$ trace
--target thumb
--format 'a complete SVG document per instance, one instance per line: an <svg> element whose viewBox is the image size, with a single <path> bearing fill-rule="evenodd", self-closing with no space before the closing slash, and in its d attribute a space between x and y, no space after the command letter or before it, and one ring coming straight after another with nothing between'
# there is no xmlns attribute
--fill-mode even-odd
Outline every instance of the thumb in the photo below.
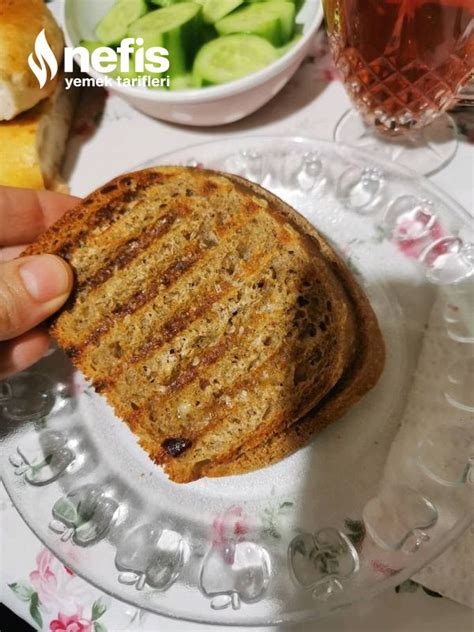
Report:
<svg viewBox="0 0 474 632"><path fill-rule="evenodd" d="M29 330L51 315L63 305L71 291L73 280L72 270L65 261L54 255L39 255L21 258L0 265L0 340L6 340L14 338Z"/></svg>

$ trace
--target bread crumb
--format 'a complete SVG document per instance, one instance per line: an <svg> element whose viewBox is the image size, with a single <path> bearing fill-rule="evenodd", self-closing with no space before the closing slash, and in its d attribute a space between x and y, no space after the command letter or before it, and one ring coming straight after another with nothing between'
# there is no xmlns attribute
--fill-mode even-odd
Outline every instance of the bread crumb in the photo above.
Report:
<svg viewBox="0 0 474 632"><path fill-rule="evenodd" d="M177 415L179 419L181 419L186 418L191 410L191 404L188 402L181 402L178 406L177 411Z"/></svg>
<svg viewBox="0 0 474 632"><path fill-rule="evenodd" d="M224 395L222 398L223 401L226 406L226 407L231 408L233 407L232 400L229 395Z"/></svg>

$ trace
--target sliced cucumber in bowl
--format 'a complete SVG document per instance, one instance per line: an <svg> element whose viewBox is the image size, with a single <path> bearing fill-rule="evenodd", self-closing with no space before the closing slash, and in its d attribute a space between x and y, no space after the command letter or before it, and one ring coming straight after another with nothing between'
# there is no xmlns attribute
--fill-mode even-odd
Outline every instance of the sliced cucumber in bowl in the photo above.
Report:
<svg viewBox="0 0 474 632"><path fill-rule="evenodd" d="M273 0L247 6L232 13L216 23L215 28L220 35L226 35L240 33L245 33L257 35L266 39L275 46L284 46L293 36L295 25L295 4L281 0Z"/></svg>
<svg viewBox="0 0 474 632"><path fill-rule="evenodd" d="M155 5L162 8L166 8L183 1L186 1L184 0L150 0L151 4Z"/></svg>
<svg viewBox="0 0 474 632"><path fill-rule="evenodd" d="M295 6L296 13L298 13L300 9L301 9L304 3L304 0L280 0L283 1L288 1L292 2ZM251 4L261 3L271 1L277 1L275 0L245 0L246 3Z"/></svg>
<svg viewBox="0 0 474 632"><path fill-rule="evenodd" d="M214 24L229 14L235 9L243 4L244 0L203 0L203 18L206 23L210 24Z"/></svg>
<svg viewBox="0 0 474 632"><path fill-rule="evenodd" d="M96 34L100 42L87 42L91 48L101 45L117 46L124 37L137 39L135 55L142 44L146 49L160 47L167 50L170 63L168 87L172 90L195 89L229 82L260 70L285 54L300 39L302 27L296 23L296 13L305 0L118 0L96 27ZM153 55L166 54L158 51L149 54L146 50L146 61L153 64ZM143 75L143 52L139 68ZM119 73L103 73L112 76ZM148 71L158 77L162 75Z"/></svg>
<svg viewBox="0 0 474 632"><path fill-rule="evenodd" d="M148 7L145 0L119 0L97 25L95 32L97 39L104 45L110 46L119 44L121 40L127 36L128 27L137 20L147 13Z"/></svg>
<svg viewBox="0 0 474 632"><path fill-rule="evenodd" d="M255 35L243 34L233 34L212 40L203 46L197 54L193 69L193 74L197 82L201 81L203 86L217 85L235 80L257 71L267 66L278 58L278 54L275 48L265 39Z"/></svg>
<svg viewBox="0 0 474 632"><path fill-rule="evenodd" d="M134 79L139 77L140 73L137 72L135 68L135 59L132 54L129 59L128 71L122 71L119 64L116 68L117 69L102 73L106 75L113 79L117 79L119 76L123 79ZM104 46L102 42L95 41L89 40L83 40L80 42L80 46L86 48L91 54L98 48Z"/></svg>
<svg viewBox="0 0 474 632"><path fill-rule="evenodd" d="M280 57L284 55L295 46L298 41L302 38L303 34L303 27L300 25L296 25L294 34L292 38L283 46L277 48L277 51Z"/></svg>
<svg viewBox="0 0 474 632"><path fill-rule="evenodd" d="M148 48L157 46L167 48L169 55L170 63L169 76L180 76L185 75L191 69L196 51L203 37L202 33L203 29L200 4L192 2L182 2L169 7L150 12L129 26L128 35L135 38L141 37L144 41L144 46Z"/></svg>
<svg viewBox="0 0 474 632"><path fill-rule="evenodd" d="M202 81L191 73L190 74L175 77L171 79L170 84L170 90L184 90L196 88L200 88L202 85Z"/></svg>

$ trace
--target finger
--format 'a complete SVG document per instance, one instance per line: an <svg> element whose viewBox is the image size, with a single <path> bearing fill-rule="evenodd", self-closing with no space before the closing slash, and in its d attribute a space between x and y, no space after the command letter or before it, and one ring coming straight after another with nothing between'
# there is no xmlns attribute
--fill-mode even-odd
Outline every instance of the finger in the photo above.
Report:
<svg viewBox="0 0 474 632"><path fill-rule="evenodd" d="M22 245L18 246L12 246L8 247L0 248L0 263L3 262L10 261L14 259L20 255L22 251L26 248L26 245Z"/></svg>
<svg viewBox="0 0 474 632"><path fill-rule="evenodd" d="M15 338L38 324L55 312L64 304L71 290L73 281L72 270L65 261L53 255L39 255L31 257L27 257L0 264L0 340L7 340Z"/></svg>
<svg viewBox="0 0 474 632"><path fill-rule="evenodd" d="M62 216L65 211L75 206L80 200L75 197L47 191L38 191L0 186L0 246L12 246L32 242L49 226Z"/></svg>
<svg viewBox="0 0 474 632"><path fill-rule="evenodd" d="M8 376L25 369L32 365L42 358L48 349L50 339L46 330L36 328L11 341L0 343L0 380Z"/></svg>

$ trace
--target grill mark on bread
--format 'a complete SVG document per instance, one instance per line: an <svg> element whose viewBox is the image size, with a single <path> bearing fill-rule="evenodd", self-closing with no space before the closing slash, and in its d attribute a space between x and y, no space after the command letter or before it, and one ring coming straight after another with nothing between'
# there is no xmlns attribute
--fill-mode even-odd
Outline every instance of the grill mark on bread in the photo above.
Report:
<svg viewBox="0 0 474 632"><path fill-rule="evenodd" d="M127 204L120 204L121 200L128 199L130 192L139 194L149 186L165 184L174 174L157 171L149 170L136 173L132 176L119 176L106 185L107 188L112 187L116 194L105 193L100 189L90 195L60 219L32 245L27 249L32 255L47 252L67 258L72 250L76 250L80 245L78 234L82 237L103 222L103 214L98 213L102 207L112 208L117 218L127 212L128 208ZM109 210L103 212L109 213Z"/></svg>
<svg viewBox="0 0 474 632"><path fill-rule="evenodd" d="M111 315L103 319L103 322L93 330L78 349L76 355L83 354L89 345L96 345L101 337L112 328L119 318L132 314L152 300L164 288L168 288L192 268L199 259L200 250L188 255L187 259L181 259L172 263L162 275L158 281L155 281L145 289L137 292L124 303L117 306L113 309Z"/></svg>
<svg viewBox="0 0 474 632"><path fill-rule="evenodd" d="M215 191L218 187L216 183L211 180L205 180L202 185L201 184L200 191L201 195L206 196L210 194Z"/></svg>
<svg viewBox="0 0 474 632"><path fill-rule="evenodd" d="M167 213L166 203L160 210L158 214L151 214L148 200L144 198L136 202L132 208L125 206L128 213L124 215L124 222L120 221L117 216L113 222L100 223L97 228L93 228L80 237L80 248L76 248L69 258L71 265L78 270L78 278L81 290L88 290L84 284L102 268L108 266L114 258L116 252L133 239L139 239L142 234L151 230ZM174 207L173 214L182 216L186 211L186 207ZM131 216L134 220L132 226L129 225ZM137 230L138 226L142 228Z"/></svg>
<svg viewBox="0 0 474 632"><path fill-rule="evenodd" d="M225 353L237 339L237 336L227 336L202 354L196 357L199 359L199 366L188 366L183 370L180 371L178 375L166 384L171 394L175 393L195 380L199 373L202 372L203 367L208 367L215 363L217 360L224 356Z"/></svg>
<svg viewBox="0 0 474 632"><path fill-rule="evenodd" d="M141 254L144 249L156 244L159 239L166 234L177 219L177 214L168 213L160 219L158 223L147 232L141 234L138 238L134 238L128 241L119 248L112 259L108 261L107 265L101 268L91 277L85 280L81 288L81 294L82 290L95 289L101 285L113 275L115 271L123 269L137 257Z"/></svg>
<svg viewBox="0 0 474 632"><path fill-rule="evenodd" d="M152 352L157 350L165 344L170 342L180 333L184 332L188 326L201 316L207 312L209 308L223 295L215 293L213 294L208 294L201 303L186 310L182 311L180 315L175 315L166 322L154 338L148 340L125 361L122 366L117 368L109 377L101 382L105 386L109 388L113 385L123 372L125 368L129 369L131 365L136 364L146 359Z"/></svg>
<svg viewBox="0 0 474 632"><path fill-rule="evenodd" d="M182 387L192 383L192 380L199 378L199 381L206 378L207 374L203 372L203 366L208 366L207 357L202 362L202 357L198 356L198 368L192 367L189 363L187 368L182 369L183 377L178 376L178 383L172 383L173 390L167 392L166 399L176 393L176 387L179 392ZM266 331L273 334L274 332L269 328L271 323L275 326L281 321L285 322L285 317L275 312L272 317L268 317L262 321L262 317L247 311L243 323L245 326L251 320L252 327L259 331L263 328L262 322L266 322ZM252 330L244 327L246 333L244 337L231 340L231 345L228 349L246 349L247 347L241 343L246 340L250 343L254 337ZM133 427L138 428L144 420L143 418L147 416L146 403L140 410L133 413ZM219 346L214 355L212 353L212 362L217 361L221 355L224 360L229 358L220 352L228 350ZM258 353L259 361L263 361L266 356L261 354L265 353L259 348ZM288 320L288 327L296 336L297 330L294 329L292 322ZM293 306L287 306L287 311L291 311ZM271 353L271 348L268 346L268 354ZM278 340L276 336L272 336L274 341ZM180 395L186 399L189 395ZM224 375L230 374L228 369L226 374L225 370ZM223 389L222 396L227 392ZM221 366L221 373L224 369ZM157 403L161 398L156 399ZM262 345L266 345L265 340ZM312 353L309 348L308 353ZM221 340L218 344L222 344ZM208 399L212 399L211 395ZM205 413L201 412L201 416Z"/></svg>
<svg viewBox="0 0 474 632"><path fill-rule="evenodd" d="M214 403L201 412L211 420L206 426L200 428L198 433L187 433L193 442L193 450L205 449L207 438L212 437L215 430L221 430L223 421L227 426L227 418L238 420L242 418L242 414L239 415L238 408L246 406L247 398L242 402L236 401L236 395L244 389L248 393L255 395L260 384L258 376L265 372L269 373L269 378L275 377L280 369L284 374L286 366L294 361L302 362L310 357L313 351L308 348L302 350L291 344L288 348L288 340L284 340L276 349L269 358L254 368L248 375L240 376L225 389L222 396L234 403L232 411L227 411L224 406ZM297 399L281 410L274 401L275 414L259 424L252 432L251 438L248 445L257 444L265 440L272 431L273 427L283 425L286 418L291 418L295 421L313 407L315 402L307 400L305 389L302 389ZM316 380L320 388L320 398L333 387L333 381L327 381L327 375L322 373ZM233 445L229 438L227 444L227 452L219 456L211 455L216 462L228 459L235 455L239 445ZM189 478L185 475L179 482L188 482L193 479L192 473ZM179 472L172 469L173 477L182 476ZM169 467L174 468L182 466L177 462Z"/></svg>
<svg viewBox="0 0 474 632"><path fill-rule="evenodd" d="M131 179L117 179L116 182L120 185L129 180L133 183L133 188L113 187L118 193L114 196L107 195L108 200L104 203L99 192L88 198L82 203L83 207L89 205L88 211L84 214L84 208L76 212L79 221L86 213L88 216L84 227L76 226L72 233L67 235L67 238L55 243L54 247L47 250L71 262L74 253L87 244L87 239L97 238L101 241L103 235L118 224L120 219L130 211L130 203L141 211L146 212L148 199L141 188L136 187ZM167 179L155 179L144 177L142 185L152 184L157 185ZM63 220L59 220L50 230L59 232ZM41 237L37 244L32 246L31 250L37 250L41 243ZM81 280L81 284L88 278L89 274ZM96 235L97 228L101 228L100 234ZM179 213L181 209L175 209ZM182 206L185 207L184 200Z"/></svg>
<svg viewBox="0 0 474 632"><path fill-rule="evenodd" d="M277 356L282 346L281 344L266 360L253 368L249 375L243 377L239 377L228 386L222 394L222 396L232 398L241 390L251 388L259 374L266 370ZM209 418L209 422L197 430L190 426L188 434L190 443L189 447L198 439L206 433L211 431L217 427L222 418L215 413L225 409L225 404L224 405L221 400L212 402L205 410L204 414ZM165 464L168 460L168 455L162 451L158 451L153 454L153 461L158 464ZM230 414L227 409L224 414ZM132 423L136 423L135 418ZM180 455L171 455L175 457Z"/></svg>
<svg viewBox="0 0 474 632"><path fill-rule="evenodd" d="M243 276L250 267L252 270L251 276L245 277L245 283L237 288L237 295L240 294L240 298L236 301L235 305L237 306L242 304L243 297L245 297L245 287L249 293L247 299L253 296L257 297L257 302L250 303L254 311L249 313L248 307L242 310L241 315L236 317L231 316L236 325L231 327L235 331L238 329L243 331L251 318L253 328L257 321L255 314L255 310L259 309L266 313L265 307L268 301L272 301L277 295L262 294L260 287L260 283L256 282L262 273L268 274L267 282L271 277L271 269L267 270L266 265L272 258L272 252L268 252L262 259L256 255L253 260L260 260L260 267L256 269L251 259L244 265ZM135 388L139 390L148 386L141 373L143 366L137 366L135 370L133 379ZM123 398L119 397L117 404L120 408L122 414L127 415L127 411L123 402ZM127 383L127 370L126 368L120 377L123 387L123 382ZM251 342L253 338L252 330L251 328L246 331L246 338ZM118 386L120 391L120 383L115 388L110 390L110 397L113 398ZM191 358L191 360L196 360L202 370L199 356ZM166 379L161 376L158 379L161 384L167 383ZM227 324L219 335L226 335ZM221 316L217 313L216 318L216 327L218 324ZM229 317L234 308L230 302L230 306ZM277 319L273 318L267 322L273 322ZM211 332L213 330L211 320L210 325ZM126 360L121 364L126 365ZM274 288L273 292L278 292ZM221 305L225 302L221 300ZM215 339L216 344L219 339Z"/></svg>
<svg viewBox="0 0 474 632"><path fill-rule="evenodd" d="M247 331L247 335L237 334L224 335L215 345L208 348L199 357L199 365L193 366L192 361L188 363L182 368L177 376L166 383L171 395L177 395L184 387L189 386L199 377L208 376L208 372L203 371L203 369L208 369L220 359L225 359L225 352L233 348L249 336ZM132 427L136 427L138 422L141 421L142 417L148 414L146 402L142 407L134 411L130 417L130 422ZM164 398L169 398L169 395L157 397L155 403ZM256 323L259 319L254 316L251 322ZM176 399L175 404L179 407L179 403Z"/></svg>
<svg viewBox="0 0 474 632"><path fill-rule="evenodd" d="M143 363L154 351L158 351L162 346L173 341L178 334L183 334L202 317L206 315L211 307L219 300L223 300L239 292L239 286L226 282L221 282L219 292L211 292L206 289L193 306L183 305L179 307L165 323L156 336L148 340L138 349L126 358L103 382L110 388L134 365ZM253 258L242 266L242 275L233 283L241 281L250 282L263 272L271 258L271 253L264 256L259 250ZM258 261L260 265L254 268L252 261ZM200 362L199 358L195 356L192 360ZM251 274L245 278L246 272ZM217 321L220 316L216 315ZM203 384L207 380L202 380Z"/></svg>
<svg viewBox="0 0 474 632"><path fill-rule="evenodd" d="M139 247L136 252L137 257L156 240L171 231L173 225L180 219L192 213L193 209L188 205L185 199L174 200L172 206L166 201L160 204L158 210L152 208L147 196L143 195L138 202L129 208L123 222L119 221L101 224L101 232L88 231L84 236L84 240L77 252L78 256L70 262L77 265L81 271L80 277L81 295L87 290L91 280L101 269L113 266L117 253L127 252L129 245L137 241ZM86 263L96 263L94 268L84 264L84 256L90 260ZM164 222L166 229L163 233L161 227Z"/></svg>
<svg viewBox="0 0 474 632"><path fill-rule="evenodd" d="M370 311L368 302L358 288L353 288L347 283L355 313L359 318L353 359L342 377L331 391L309 412L290 426L280 430L268 437L258 445L251 447L249 443L244 443L235 453L233 458L218 462L204 464L199 475L213 477L231 476L253 471L259 468L262 464L269 465L278 461L292 453L309 441L316 431L320 430L333 421L343 416L347 411L364 393L375 385L383 366L384 356L383 349L371 350L367 347L368 341L381 337L374 315ZM343 281L347 281L347 277L343 274ZM373 359L372 366L367 364ZM347 394L348 387L352 392ZM367 376L368 382L364 383Z"/></svg>
<svg viewBox="0 0 474 632"><path fill-rule="evenodd" d="M256 388L255 378L269 368L274 368L274 360L281 352L285 345L284 341L276 347L273 353L262 362L253 367L250 373L233 381L222 391L221 398L234 398L237 393L243 389L252 390ZM209 416L211 420L208 424L201 428L197 434L192 436L195 438L215 429L220 421L221 416L214 414L223 410L224 406L221 403L213 401L205 411Z"/></svg>
<svg viewBox="0 0 474 632"><path fill-rule="evenodd" d="M256 469L253 463L253 458L270 449L274 443L274 455L268 459L268 465L279 460L307 442L318 427L324 427L331 419L331 414L338 418L344 414L348 407L348 402L339 402L338 398L344 391L347 386L361 378L357 374L366 360L361 361L361 356L365 356L363 327L359 327L357 341L354 347L352 361L339 381L321 400L318 404L305 415L287 426L280 427L275 433L262 439L245 441L235 452L232 459L227 458L203 468L202 476L226 476ZM376 382L370 382L370 388ZM368 329L372 327L372 322Z"/></svg>
<svg viewBox="0 0 474 632"><path fill-rule="evenodd" d="M152 352L158 350L164 343L171 342L177 334L182 333L208 312L210 307L220 299L224 299L239 291L235 283L252 280L262 272L271 259L271 255L264 256L262 252L258 251L250 260L242 265L242 273L232 283L224 281L219 282L220 290L212 292L205 288L202 295L192 299L197 302L190 307L182 304L165 323L157 336L147 341L127 358L126 363L127 368L146 359ZM114 373L109 383L112 384L118 373ZM252 262L259 262L259 266L255 267Z"/></svg>
<svg viewBox="0 0 474 632"><path fill-rule="evenodd" d="M171 263L158 280L153 280L146 288L136 292L124 302L114 308L110 314L104 317L100 323L76 346L75 357L82 356L90 345L97 345L102 336L111 330L117 321L124 316L131 315L151 301L164 289L168 289L180 279L197 264L205 264L210 253L214 253L218 257L224 245L229 242L229 237L235 234L240 229L249 224L249 217L242 214L219 230L221 237L227 236L227 241L221 239L218 245L207 249L191 246L188 250L187 260L180 259ZM258 214L258 207L251 211Z"/></svg>
<svg viewBox="0 0 474 632"><path fill-rule="evenodd" d="M189 378L194 379L196 376L196 369L190 369L188 373L185 377L181 379L183 383L176 385L182 388L183 384L184 383L189 383ZM221 355L221 351L219 348L215 353L216 357L211 359L214 361ZM132 421L132 426L135 426L137 422L130 420L131 423ZM133 416L138 417L140 413L135 412ZM255 324L255 320L254 319L253 324ZM298 304L297 300L296 303ZM298 306L301 307L301 305ZM202 366L201 369L202 371Z"/></svg>
<svg viewBox="0 0 474 632"><path fill-rule="evenodd" d="M176 475L176 472L173 472L174 475ZM175 480L177 480L176 477ZM288 232L287 234L289 234ZM286 238L286 235L285 236ZM285 240L286 242L286 239Z"/></svg>
<svg viewBox="0 0 474 632"><path fill-rule="evenodd" d="M76 249L79 243L86 237L98 226L106 219L109 223L109 227L123 215L128 211L128 203L133 200L139 201L139 193L135 192L123 192L111 201L98 208L92 217L87 227L79 230L64 242L56 246L52 253L69 260L71 251Z"/></svg>
<svg viewBox="0 0 474 632"><path fill-rule="evenodd" d="M206 357L206 352L215 348L211 346L204 349L203 354L190 358L189 362L185 363L181 367L177 366L177 371L186 371L192 366L192 362L198 360L198 365L199 373L196 373L195 378L203 379L209 382L208 376L203 372L203 368L209 365L209 359L213 358L211 364L221 357L225 359L221 352L224 348L222 342L226 337L225 348L230 345L234 348L243 348L242 343L246 341L251 341L254 336L252 328L259 323L266 323L268 328L270 323L275 324L278 320L278 312L263 312L263 316L246 311L242 311L242 319L238 321L239 329L232 336L225 330L219 340L215 340L215 346L222 344L218 349ZM172 375L171 380L165 380L164 384L172 384L174 395L184 386L192 383L186 378L180 378L177 373L177 382ZM263 308L263 304L267 299L262 296L260 304ZM144 411L135 412L134 416L142 415ZM248 327L250 320L252 327ZM198 370L193 367L194 371Z"/></svg>
<svg viewBox="0 0 474 632"><path fill-rule="evenodd" d="M235 418L239 415L234 405L230 411L222 401L229 400L235 403L237 395L244 390L248 393L255 394L259 386L258 378L264 373L275 372L277 366L283 368L291 358L286 354L281 355L286 346L286 341L284 341L275 348L271 355L258 364L245 376L239 376L224 389L218 401L214 400L201 412L202 416L208 418L209 422L195 430L191 423L188 429L188 437L194 448L194 444L212 434L214 430L219 429L223 419L229 417ZM256 431L259 435L265 437L268 432L268 427L275 423L275 416L268 419L265 429L259 427ZM154 462L162 464L167 462L167 455L162 452L154 453ZM285 410L278 417L283 420L289 411ZM295 409L299 407L300 402L291 402ZM298 350L294 349L289 353L296 356ZM170 466L171 468L179 466L178 462ZM178 482L188 482L192 479L184 479ZM221 458L228 458L227 455ZM327 390L331 386L327 385Z"/></svg>
<svg viewBox="0 0 474 632"><path fill-rule="evenodd" d="M201 316L205 314L212 305L221 297L224 292L218 293L208 294L201 303L188 309L183 311L180 315L175 315L168 321L164 324L159 336L153 339L147 341L135 352L131 356L128 362L128 366L131 364L135 364L146 358L151 353L161 347L164 343L171 342L178 333L182 333L190 323L192 323ZM225 288L229 287L228 284Z"/></svg>
<svg viewBox="0 0 474 632"><path fill-rule="evenodd" d="M182 460L170 463L167 453L160 452L154 453L153 458L155 463L165 466L165 470L168 475L171 475L176 482L190 482L195 479L194 472L196 465L200 467L200 460L195 464L191 463L187 466ZM222 422L223 418L232 415L232 419L239 419L235 411L227 411L226 409L222 415L223 404L213 404L206 412L211 421L198 432L191 434L190 445L194 448L194 444L198 441L205 441L207 437L217 430ZM278 355L280 348L278 348L266 362L254 368L250 375L243 378L238 378L226 391L224 396L233 399L237 393L243 389L250 390L261 373L265 372L269 367L274 368L272 365L273 361ZM225 461L232 458L239 448L231 447L230 455L228 451L224 456L208 460L214 465L219 464L222 458ZM268 420L268 426L274 423L275 417L283 418L287 414L285 411L275 415ZM199 460L199 448L197 452ZM253 378L253 383L249 378Z"/></svg>
<svg viewBox="0 0 474 632"><path fill-rule="evenodd" d="M357 325L355 335L355 345L352 362L348 366L342 378L314 409L288 428L279 431L255 448L249 450L243 445L236 459L220 463L203 465L200 475L216 477L236 475L253 471L264 465L269 465L284 458L308 442L315 433L342 416L368 391L375 385L381 374L385 359L385 352L383 340L375 315L366 296L349 271L346 265L331 247L313 230L323 255L330 264L348 295ZM276 204L286 210L286 204L268 194ZM332 304L329 303L328 311L332 311ZM242 180L234 176L229 176L233 179Z"/></svg>
<svg viewBox="0 0 474 632"><path fill-rule="evenodd" d="M99 270L96 274L101 275L102 284L95 285L94 278L84 280L76 294L79 298L79 304L76 304L74 312L67 312L63 314L63 322L73 328L77 339L76 344L84 340L83 323L87 323L91 329L95 324L91 320L89 306L91 302L95 302L94 321L100 321L112 308L115 301L125 302L134 292L133 288L139 286L141 282L146 281L147 275L153 274L157 275L164 266L172 261L167 254L175 249L170 247L179 239L187 238L183 232L184 223L180 223L173 220L175 231L171 225L165 232L167 236L162 235L154 240L145 248L133 249L135 253L131 260L128 256L128 248L123 251L128 261L124 261L119 269L124 270L125 278L121 284L117 283L114 274L114 266L107 266L107 272L103 275ZM177 214L183 215L187 209L184 205ZM109 269L112 273L111 278L111 284L107 284L109 273ZM122 291L124 287L128 289L130 285L129 293ZM168 214L159 221L171 216ZM98 302L96 302L96 296L100 297ZM159 242L160 250L156 249ZM118 262L115 258L113 265ZM89 287L92 283L95 287ZM172 216L176 216L175 211Z"/></svg>

